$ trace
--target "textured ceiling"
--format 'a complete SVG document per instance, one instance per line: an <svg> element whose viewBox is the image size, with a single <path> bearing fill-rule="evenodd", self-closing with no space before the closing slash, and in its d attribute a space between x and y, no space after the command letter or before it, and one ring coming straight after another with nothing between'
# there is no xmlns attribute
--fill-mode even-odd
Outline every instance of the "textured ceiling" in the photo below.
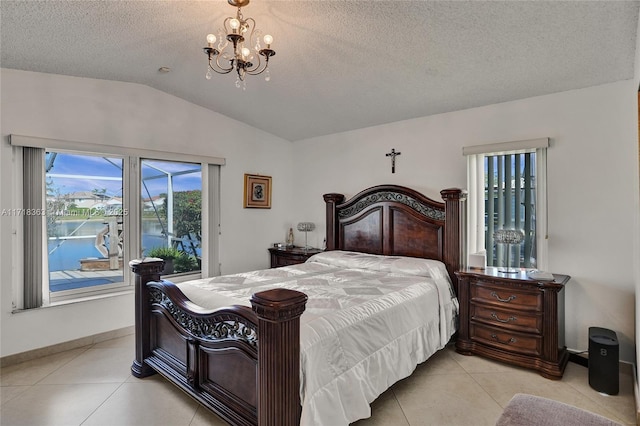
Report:
<svg viewBox="0 0 640 426"><path fill-rule="evenodd" d="M247 77L247 90L236 89L233 75L214 75L212 80L205 80L206 58L202 51L207 33L216 33L223 19L236 11L224 1L0 1L1 67L145 84L292 141L396 121L607 83L632 78L640 2L636 1L438 1L272 1L254 0L243 10L245 17L253 17L264 32L272 34L277 55L271 59L271 82L266 82L261 76ZM170 67L171 73L159 73L161 66Z"/></svg>

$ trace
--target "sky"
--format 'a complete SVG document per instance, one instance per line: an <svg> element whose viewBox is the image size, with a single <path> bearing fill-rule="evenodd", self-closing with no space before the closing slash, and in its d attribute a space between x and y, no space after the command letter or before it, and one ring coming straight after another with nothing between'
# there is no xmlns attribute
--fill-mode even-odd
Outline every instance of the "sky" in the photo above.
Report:
<svg viewBox="0 0 640 426"><path fill-rule="evenodd" d="M104 190L106 195L112 197L122 197L122 175L123 159L115 157L105 157L59 153L55 155L49 152L46 156L46 162L47 168L52 164L47 173L47 177L53 184L53 188L62 195L79 191ZM165 172L176 173L196 169L197 172L175 176L173 180L173 192L197 189L201 189L201 173L199 164L160 161L142 160L142 173L145 184L142 188L142 198L147 198L167 192L167 181Z"/></svg>

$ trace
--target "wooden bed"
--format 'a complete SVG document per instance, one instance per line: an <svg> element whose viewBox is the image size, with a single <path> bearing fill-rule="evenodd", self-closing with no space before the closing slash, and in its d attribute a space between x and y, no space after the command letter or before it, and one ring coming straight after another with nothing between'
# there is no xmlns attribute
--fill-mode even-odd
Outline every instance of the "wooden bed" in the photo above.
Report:
<svg viewBox="0 0 640 426"><path fill-rule="evenodd" d="M136 355L131 369L133 375L140 378L159 373L232 425L292 426L300 423L300 376L289 372L300 372L300 317L305 309L307 297L304 293L281 288L256 293L251 298L252 307L236 306L214 310L206 310L191 302L175 284L159 279L164 263L158 259L145 259L130 262L136 276L135 293L135 317ZM444 263L456 290L458 285L454 272L460 268L462 256L462 219L464 195L458 188L440 191L444 202L434 201L409 188L392 185L381 185L364 190L347 201L342 194L324 194L326 205L327 250L345 250L376 254L406 256L440 260Z"/></svg>

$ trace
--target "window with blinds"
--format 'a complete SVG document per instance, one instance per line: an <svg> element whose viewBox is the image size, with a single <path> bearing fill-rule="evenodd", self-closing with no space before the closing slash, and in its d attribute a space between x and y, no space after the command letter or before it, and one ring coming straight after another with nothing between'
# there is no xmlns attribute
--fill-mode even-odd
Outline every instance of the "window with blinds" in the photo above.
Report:
<svg viewBox="0 0 640 426"><path fill-rule="evenodd" d="M463 154L467 159L467 187L468 191L467 214L467 253L486 252L487 266L503 266L504 261L508 258L513 266L545 270L547 266L547 186L546 169L549 138L533 139L463 147ZM501 229L511 229L521 231L524 235L524 240L518 244L496 244L494 233Z"/></svg>
<svg viewBox="0 0 640 426"><path fill-rule="evenodd" d="M13 306L17 310L28 309L129 290L131 285L126 267L130 260L149 254L153 248L164 251L174 269L163 272L180 274L180 279L219 275L218 245L219 211L219 166L224 164L224 159L183 154L141 150L108 145L86 144L16 135L11 135L10 142L18 159L16 171L22 177L16 189L22 192L12 212L18 240L17 264L23 282L15 285Z"/></svg>
<svg viewBox="0 0 640 426"><path fill-rule="evenodd" d="M485 194L485 239L487 251L487 266L498 266L498 260L503 258L502 250L509 249L502 245L494 243L493 236L495 231L499 229L514 229L521 230L524 234L524 242L516 248L516 254L520 267L529 268L537 268L536 238L536 152L528 152L519 154L489 155L484 156Z"/></svg>

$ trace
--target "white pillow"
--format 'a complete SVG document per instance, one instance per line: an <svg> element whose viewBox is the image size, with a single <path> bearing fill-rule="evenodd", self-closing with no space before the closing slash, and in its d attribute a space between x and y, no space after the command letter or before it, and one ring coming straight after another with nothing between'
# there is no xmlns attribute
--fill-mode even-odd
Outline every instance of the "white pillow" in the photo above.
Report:
<svg viewBox="0 0 640 426"><path fill-rule="evenodd" d="M316 262L338 267L366 269L378 271L421 276L434 278L439 278L448 276L445 264L437 260L397 256L388 256L347 251L334 250L320 253L314 255L309 258L307 262Z"/></svg>

